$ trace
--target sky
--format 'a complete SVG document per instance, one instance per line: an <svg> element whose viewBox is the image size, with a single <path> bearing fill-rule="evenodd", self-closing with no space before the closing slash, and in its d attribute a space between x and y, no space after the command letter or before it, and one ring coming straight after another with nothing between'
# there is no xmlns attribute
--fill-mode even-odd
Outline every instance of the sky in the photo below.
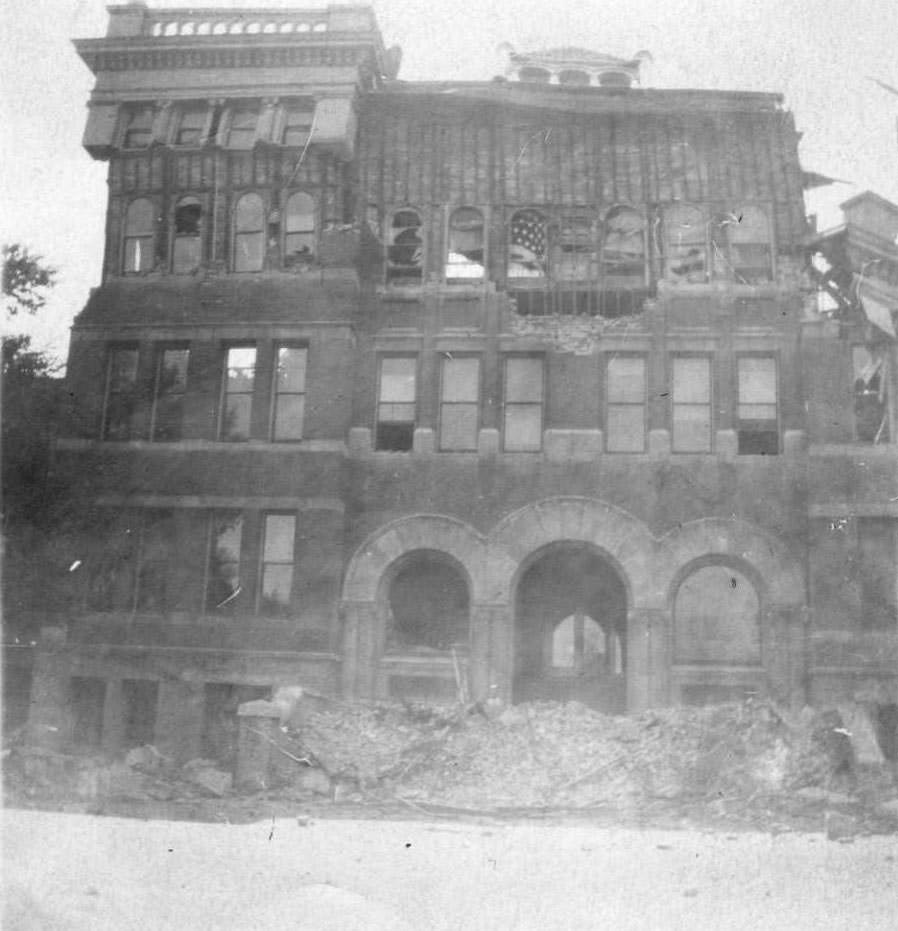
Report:
<svg viewBox="0 0 898 931"><path fill-rule="evenodd" d="M782 92L803 137L799 150L804 168L846 181L808 195L808 211L818 215L820 228L840 223L839 203L868 188L898 203L898 98L874 83L874 78L898 89L898 4L893 0L565 0L489 0L482 4L437 3L424 0L373 0L385 45L401 45L404 57L399 77L411 80L487 80L500 72L498 45L506 41L519 51L571 44L626 57L646 48L654 59L644 83L650 87L748 90ZM15 318L11 329L31 332L35 345L64 361L72 319L100 281L105 207L105 163L93 161L81 147L85 107L94 78L72 48L70 39L103 36L107 20L105 0L8 0L0 5L0 32L5 40L0 63L0 242L20 242L58 269L58 283L36 319ZM193 2L150 1L151 9L184 6L225 8L323 7L325 3L276 0Z"/></svg>

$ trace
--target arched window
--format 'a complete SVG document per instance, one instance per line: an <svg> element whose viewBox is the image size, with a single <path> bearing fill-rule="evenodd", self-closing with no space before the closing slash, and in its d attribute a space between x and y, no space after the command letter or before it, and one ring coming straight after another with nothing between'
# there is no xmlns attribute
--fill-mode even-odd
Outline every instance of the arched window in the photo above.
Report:
<svg viewBox="0 0 898 931"><path fill-rule="evenodd" d="M707 244L707 229L703 212L698 207L687 205L676 205L666 210L664 216L666 255L666 276L668 280L681 282L700 283L706 282L708 277Z"/></svg>
<svg viewBox="0 0 898 931"><path fill-rule="evenodd" d="M544 277L546 273L547 231L547 223L545 218L540 212L530 209L516 211L512 216L509 231L508 256L508 268L507 273L509 278L525 278Z"/></svg>
<svg viewBox="0 0 898 931"><path fill-rule="evenodd" d="M316 251L316 237L315 204L311 196L303 192L298 192L291 195L287 201L285 215L284 258L285 265L289 266L305 259L313 257Z"/></svg>
<svg viewBox="0 0 898 931"><path fill-rule="evenodd" d="M484 222L482 212L473 208L464 207L455 210L450 217L448 236L448 245L445 276L448 281L464 281L481 280L485 277L484 252Z"/></svg>
<svg viewBox="0 0 898 931"><path fill-rule="evenodd" d="M152 140L152 130L154 118L154 109L147 107L133 109L128 115L122 142L123 148L146 148Z"/></svg>
<svg viewBox="0 0 898 931"><path fill-rule="evenodd" d="M748 665L760 665L760 605L758 593L746 574L729 565L713 564L696 569L685 578L678 588L674 605L675 661L682 664L705 663Z"/></svg>
<svg viewBox="0 0 898 931"><path fill-rule="evenodd" d="M154 242L155 212L152 202L144 198L132 202L128 207L125 222L125 231L123 249L123 272L127 274L151 271L154 266Z"/></svg>
<svg viewBox="0 0 898 931"><path fill-rule="evenodd" d="M388 281L405 282L421 281L423 265L423 242L421 236L422 224L420 214L414 210L404 209L394 212L388 232L389 242L387 249L387 266L386 275Z"/></svg>
<svg viewBox="0 0 898 931"><path fill-rule="evenodd" d="M189 196L181 199L176 206L174 216L174 238L172 256L172 269L174 273L190 273L199 267L201 256L201 232L202 210L200 202L196 197Z"/></svg>
<svg viewBox="0 0 898 931"><path fill-rule="evenodd" d="M636 210L625 206L620 206L611 209L605 217L602 253L602 264L604 275L615 277L645 278L645 233L646 225L644 216Z"/></svg>
<svg viewBox="0 0 898 931"><path fill-rule="evenodd" d="M239 272L261 271L264 263L264 206L261 196L255 193L248 193L239 198L236 204L234 218L234 271Z"/></svg>
<svg viewBox="0 0 898 931"><path fill-rule="evenodd" d="M594 279L596 275L596 246L593 222L588 216L576 215L566 215L561 218L558 230L558 235L553 252L553 276L559 281L584 281Z"/></svg>
<svg viewBox="0 0 898 931"><path fill-rule="evenodd" d="M726 227L729 244L729 260L736 283L752 285L768 282L772 279L772 260L771 239L768 218L764 211L754 206L747 206L738 209L734 214L726 218L727 223Z"/></svg>

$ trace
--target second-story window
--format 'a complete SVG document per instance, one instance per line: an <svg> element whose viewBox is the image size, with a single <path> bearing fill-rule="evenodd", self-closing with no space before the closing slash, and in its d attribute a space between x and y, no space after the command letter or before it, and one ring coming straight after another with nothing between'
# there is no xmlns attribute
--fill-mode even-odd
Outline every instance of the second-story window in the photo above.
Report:
<svg viewBox="0 0 898 931"><path fill-rule="evenodd" d="M503 446L506 451L539 451L542 447L544 384L544 363L541 357L530 356L508 357L505 363Z"/></svg>
<svg viewBox="0 0 898 931"><path fill-rule="evenodd" d="M553 274L556 279L563 281L583 281L595 279L597 271L597 262L595 238L592 221L586 216L569 215L562 217L558 232L557 241L553 250Z"/></svg>
<svg viewBox="0 0 898 931"><path fill-rule="evenodd" d="M234 149L251 149L256 141L256 131L258 120L258 110L248 108L238 108L232 112L227 134L226 147Z"/></svg>
<svg viewBox="0 0 898 931"><path fill-rule="evenodd" d="M127 114L124 132L122 139L123 148L146 148L152 140L152 133L154 118L154 109L147 107L140 107L132 110Z"/></svg>
<svg viewBox="0 0 898 931"><path fill-rule="evenodd" d="M234 271L239 272L252 272L262 270L264 262L265 214L262 197L255 193L248 193L239 198L235 206L234 221Z"/></svg>
<svg viewBox="0 0 898 931"><path fill-rule="evenodd" d="M477 449L479 421L480 373L480 360L475 357L444 357L442 361L440 407L439 448L444 451L473 451Z"/></svg>
<svg viewBox="0 0 898 931"><path fill-rule="evenodd" d="M421 236L422 221L418 212L410 209L401 209L393 214L388 232L387 261L386 277L388 282L403 283L419 283L422 277L423 259L423 244Z"/></svg>
<svg viewBox="0 0 898 931"><path fill-rule="evenodd" d="M250 435L251 417L255 380L256 350L254 346L232 346L227 349L225 359L221 416L219 435L222 440L235 441L247 441Z"/></svg>
<svg viewBox="0 0 898 931"><path fill-rule="evenodd" d="M645 451L646 389L646 374L645 359L640 356L622 356L616 355L609 358L607 368L606 447L609 452L641 452Z"/></svg>
<svg viewBox="0 0 898 931"><path fill-rule="evenodd" d="M313 122L313 112L311 106L291 106L286 109L284 123L284 128L281 141L284 146L303 147L308 141Z"/></svg>
<svg viewBox="0 0 898 931"><path fill-rule="evenodd" d="M272 423L272 440L277 441L297 441L302 439L304 422L307 358L307 347L282 345L277 348L276 366L274 380Z"/></svg>
<svg viewBox="0 0 898 931"><path fill-rule="evenodd" d="M540 212L530 209L517 211L512 215L509 232L507 275L509 279L540 278L546 276L547 232L547 223L545 218Z"/></svg>
<svg viewBox="0 0 898 931"><path fill-rule="evenodd" d="M664 216L665 242L666 252L665 263L666 279L676 282L703 283L708 280L707 242L707 231L705 218L701 208L689 205L677 205L666 209Z"/></svg>
<svg viewBox="0 0 898 931"><path fill-rule="evenodd" d="M285 616L289 611L292 597L296 520L295 515L270 513L265 515L263 531L259 608L260 613L271 616Z"/></svg>
<svg viewBox="0 0 898 931"><path fill-rule="evenodd" d="M408 451L412 449L416 414L416 375L417 361L414 356L386 357L381 359L378 393L376 439L376 449L384 451Z"/></svg>
<svg viewBox="0 0 898 931"><path fill-rule="evenodd" d="M174 216L174 240L172 250L172 269L174 273L191 273L199 267L201 256L202 208L200 202L196 197L189 196L181 199L176 206Z"/></svg>
<svg viewBox="0 0 898 931"><path fill-rule="evenodd" d="M189 147L200 147L205 141L205 132L208 113L208 108L204 106L195 106L182 109L178 115L174 140L174 145Z"/></svg>
<svg viewBox="0 0 898 931"><path fill-rule="evenodd" d="M144 197L130 202L126 213L123 258L123 270L127 275L150 271L154 268L155 210L151 201Z"/></svg>
<svg viewBox="0 0 898 931"><path fill-rule="evenodd" d="M139 435L138 349L134 347L113 347L108 352L106 386L102 433L103 439L121 441L137 439Z"/></svg>
<svg viewBox="0 0 898 931"><path fill-rule="evenodd" d="M182 431L189 356L189 349L185 347L166 347L159 351L154 389L154 398L150 436L154 442L174 442L182 439Z"/></svg>
<svg viewBox="0 0 898 931"><path fill-rule="evenodd" d="M747 206L738 210L733 216L727 217L727 236L729 248L729 259L732 275L736 283L751 285L763 284L772 280L772 254L769 222L766 213L758 207Z"/></svg>
<svg viewBox="0 0 898 931"><path fill-rule="evenodd" d="M450 217L448 232L448 246L445 270L446 280L460 282L484 280L485 272L484 220L481 211L473 208L465 207L454 210Z"/></svg>
<svg viewBox="0 0 898 931"><path fill-rule="evenodd" d="M296 192L289 197L286 204L284 230L284 264L289 266L313 257L316 252L316 233L315 202L311 196L303 192Z"/></svg>
<svg viewBox="0 0 898 931"><path fill-rule="evenodd" d="M243 519L241 514L234 512L214 513L211 520L207 578L205 596L205 604L207 613L218 613L232 611L240 606L243 587L241 581L241 553L243 529Z"/></svg>
<svg viewBox="0 0 898 931"><path fill-rule="evenodd" d="M672 451L677 452L711 452L711 363L708 357L676 356L672 360Z"/></svg>
<svg viewBox="0 0 898 931"><path fill-rule="evenodd" d="M604 275L611 277L622 277L645 280L646 258L645 233L646 225L644 216L632 208L621 206L609 211L605 218L602 251L602 266Z"/></svg>
<svg viewBox="0 0 898 931"><path fill-rule="evenodd" d="M739 454L776 455L779 450L776 359L771 356L742 356L737 359L737 384L738 400L737 421Z"/></svg>

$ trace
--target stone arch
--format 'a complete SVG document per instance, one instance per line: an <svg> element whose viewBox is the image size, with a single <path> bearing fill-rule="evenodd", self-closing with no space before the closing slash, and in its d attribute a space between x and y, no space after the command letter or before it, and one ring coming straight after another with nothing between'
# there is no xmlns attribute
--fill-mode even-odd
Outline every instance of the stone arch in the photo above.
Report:
<svg viewBox="0 0 898 931"><path fill-rule="evenodd" d="M652 592L655 588L653 567L656 542L645 523L623 510L596 499L581 497L556 497L529 504L507 516L494 528L489 537L490 563L487 575L491 583L488 600L494 603L510 603L521 572L527 565L532 555L550 544L565 541L587 543L602 553L619 572L626 588L628 604L632 607L643 607L652 603Z"/></svg>
<svg viewBox="0 0 898 931"><path fill-rule="evenodd" d="M656 569L658 586L666 592L667 605L672 607L678 585L692 566L715 560L730 561L737 565L746 566L754 576L762 602L766 605L799 606L805 604L805 582L801 566L786 549L783 543L754 525L744 521L720 518L706 518L687 523L661 538Z"/></svg>
<svg viewBox="0 0 898 931"><path fill-rule="evenodd" d="M483 537L465 522L442 515L413 515L390 522L373 533L359 546L347 566L342 591L343 600L349 602L376 602L380 590L383 577L394 562L404 555L418 550L433 551L447 555L466 572L472 604L483 599L486 583L486 547Z"/></svg>

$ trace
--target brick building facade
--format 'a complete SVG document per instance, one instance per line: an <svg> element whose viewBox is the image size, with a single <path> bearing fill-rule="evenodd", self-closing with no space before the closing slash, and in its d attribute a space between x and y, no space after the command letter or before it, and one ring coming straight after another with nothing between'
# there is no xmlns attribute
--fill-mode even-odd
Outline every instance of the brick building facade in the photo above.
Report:
<svg viewBox="0 0 898 931"><path fill-rule="evenodd" d="M403 83L368 7L258 12L152 11L138 2L111 8L108 36L75 44L95 76L84 146L110 166L104 277L74 324L67 377L76 408L54 455L79 507L66 609L49 618L36 662L30 728L35 740L74 738L114 748L147 740L180 757L220 753L238 703L286 683L349 697L579 699L611 712L764 693L797 703L875 692L878 701L896 702L896 423L887 395L895 377L895 341L856 312L818 312L807 251L873 249L879 300L898 306L898 254L889 225L898 209L861 199L844 230L814 238L805 216L797 131L777 94L640 88L639 64L572 48L509 55L506 75L480 83Z"/></svg>

